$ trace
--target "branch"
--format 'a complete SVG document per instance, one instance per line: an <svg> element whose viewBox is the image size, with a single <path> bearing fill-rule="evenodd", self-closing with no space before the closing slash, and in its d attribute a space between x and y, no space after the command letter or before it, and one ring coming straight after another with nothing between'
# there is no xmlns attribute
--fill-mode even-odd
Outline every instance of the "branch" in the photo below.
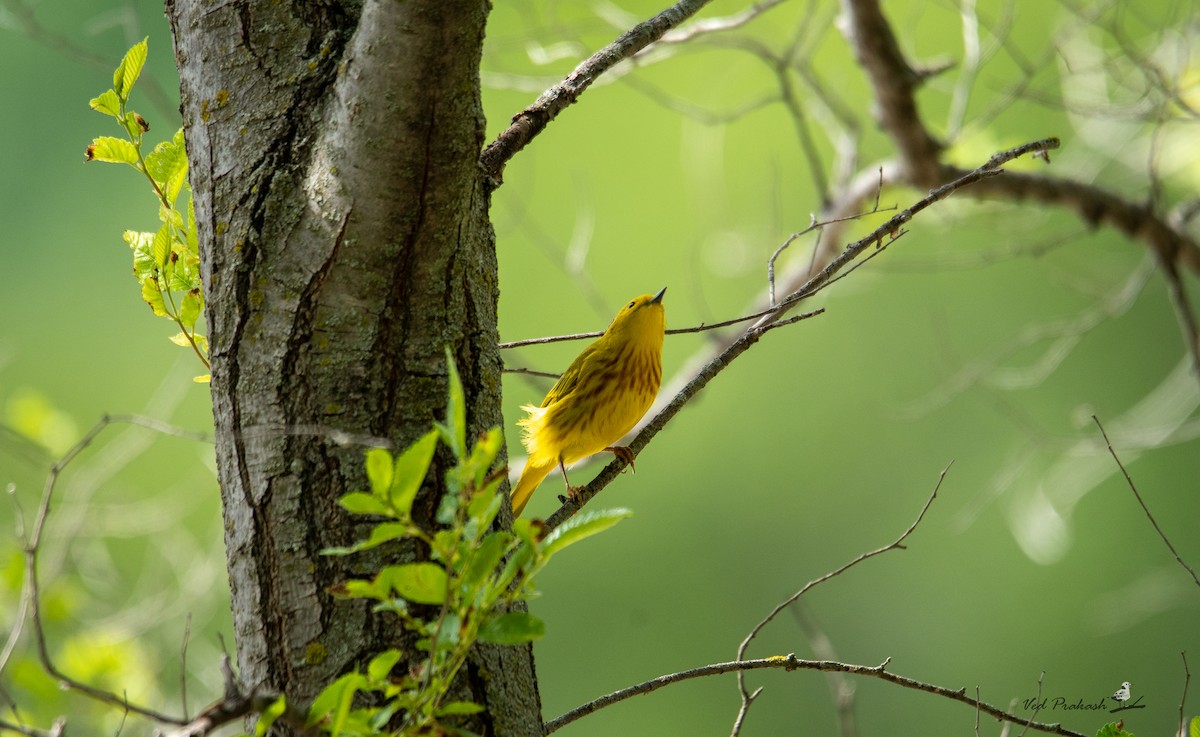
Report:
<svg viewBox="0 0 1200 737"><path fill-rule="evenodd" d="M1060 146L1058 139L1050 138L1028 143L993 155L985 164L961 177L934 190L878 227L865 237L848 245L843 252L776 305L761 312L761 317L747 327L719 353L705 364L637 434L628 445L634 456L674 417L683 406L733 361L755 343L802 300L813 296L833 281L836 276L871 247L878 247L902 233L903 226L924 209L963 188L1002 173L1004 164L1022 155L1044 153ZM577 499L564 499L563 504L545 523L552 529L570 517L612 481L625 468L625 461L618 458L608 464L588 485L578 490ZM805 319L824 313L822 308L791 319Z"/></svg>
<svg viewBox="0 0 1200 737"><path fill-rule="evenodd" d="M131 703L123 696L96 688L72 678L57 668L50 657L41 611L40 589L37 574L38 557L42 536L49 514L57 481L64 469L95 441L106 428L115 424L132 424L173 436L210 442L208 435L192 432L151 418L135 415L105 415L79 441L51 466L31 532L26 538L22 532L25 561L25 579L23 583L23 599L31 613L39 659L47 674L59 681L60 686L80 692L97 701L167 724L183 724L185 720ZM19 635L23 624L23 619L16 623L4 651L6 658L11 652L11 646ZM0 660L0 669L5 664Z"/></svg>
<svg viewBox="0 0 1200 737"><path fill-rule="evenodd" d="M1129 487L1154 528L1176 560L1191 576L1196 585L1200 588L1200 578L1197 574L1181 557L1160 527L1141 496L1126 469L1116 453L1100 421L1096 415L1092 415L1092 419L1097 425L1109 451L1122 473Z"/></svg>
<svg viewBox="0 0 1200 737"><path fill-rule="evenodd" d="M905 540L912 534L923 519L936 497L952 462L942 471L932 492L912 524L892 543L860 555L842 566L806 584L799 590L779 604L749 632L737 649L737 660L742 661L750 644L765 627L781 612L810 590L821 584L843 573L861 562L895 549L903 549ZM739 671L737 679L742 700L732 733L734 737L740 732L741 725L750 706L761 690L757 690L752 694L747 691L743 673Z"/></svg>
<svg viewBox="0 0 1200 737"><path fill-rule="evenodd" d="M911 66L900 51L899 43L881 9L878 0L842 0L842 30L860 65L866 72L876 97L874 117L897 145L906 179L924 186L932 186L942 178L939 157L943 147L926 128L917 110L915 93L927 75L920 73Z"/></svg>
<svg viewBox="0 0 1200 737"><path fill-rule="evenodd" d="M1001 721L1024 725L1041 732L1069 737L1088 737L1087 735L1064 728L1061 724L1034 722L967 695L965 688L954 690L892 673L886 670L890 658L877 666L850 664L835 661L798 659L794 654L754 660L718 663L660 677L607 695L576 708L546 723L544 727L546 735L599 709L635 696L651 692L667 685L694 678L766 668L781 668L787 671L800 670L811 670L827 672L839 672L875 678L911 689L927 692L966 704Z"/></svg>
<svg viewBox="0 0 1200 737"><path fill-rule="evenodd" d="M560 83L547 90L531 105L516 115L508 127L481 154L480 160L485 176L491 181L493 189L500 185L505 165L564 110L576 101L583 92L599 77L618 63L632 56L661 38L669 30L676 27L703 8L711 0L679 0L674 5L650 19L638 24L584 61Z"/></svg>

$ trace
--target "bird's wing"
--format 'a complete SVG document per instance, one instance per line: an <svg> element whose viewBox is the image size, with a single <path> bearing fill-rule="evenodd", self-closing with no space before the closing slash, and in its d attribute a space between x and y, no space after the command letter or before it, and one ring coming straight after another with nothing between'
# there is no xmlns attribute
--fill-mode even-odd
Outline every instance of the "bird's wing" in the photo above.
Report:
<svg viewBox="0 0 1200 737"><path fill-rule="evenodd" d="M595 342L585 348L574 360L547 394L540 406L548 407L563 397L570 394L579 383L583 373L583 368L586 362L596 349Z"/></svg>

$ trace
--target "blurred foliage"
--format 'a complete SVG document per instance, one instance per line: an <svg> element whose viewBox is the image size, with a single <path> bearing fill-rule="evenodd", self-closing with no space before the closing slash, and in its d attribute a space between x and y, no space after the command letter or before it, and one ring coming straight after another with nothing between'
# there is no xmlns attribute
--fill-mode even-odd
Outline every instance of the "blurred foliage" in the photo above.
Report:
<svg viewBox="0 0 1200 737"><path fill-rule="evenodd" d="M1186 562L1200 564L1196 391L1166 291L1143 246L1047 206L980 202L961 195L923 214L900 241L819 299L827 314L768 335L682 412L596 504L629 506L639 513L541 577L533 611L548 627L535 649L546 718L634 682L734 656L737 644L771 607L814 577L892 539L910 523L944 466L955 461L933 509L903 551L891 552L821 586L761 635L749 656L816 653L805 628L818 627L836 657L939 683L1015 709L1038 693L1090 704L1129 680L1147 708L1120 714L1133 734L1173 734L1183 685L1182 650L1200 659L1200 594L1158 539L1099 440L1091 415L1100 417L1151 510ZM734 317L766 292L766 258L822 206L816 171L835 184L834 154L853 145L855 170L892 154L871 118L869 89L836 25L836 2L787 2L740 28L657 49L599 83L508 166L493 208L501 270L501 329L504 340L597 329L628 295L669 287L668 328ZM26 101L37 115L6 118L6 164L0 183L9 246L0 257L0 484L10 490L0 512L0 584L11 603L22 574L14 521L31 519L49 463L103 412L138 411L199 429L211 422L207 391L190 383L194 363L172 355L126 282L129 263L115 233L157 227L148 197L119 172L80 167L79 148L96 134L86 102L123 52L148 34L152 49L171 48L159 3L38 3L31 31L20 0L4 0L0 18L6 99ZM974 166L1000 147L1057 134L1065 144L1052 162L1013 165L1096 183L1136 200L1174 204L1196 196L1200 151L1194 144L1200 63L1194 51L1198 23L1191 3L892 0L885 7L911 59L933 66L954 62L920 91L921 111L961 165ZM166 709L177 705L183 623L193 614L186 664L192 709L220 694L218 633L231 642L218 497L209 446L115 428L67 470L51 521L43 567L52 648L62 662L73 642L112 643L75 666L99 679L119 676ZM497 2L488 32L483 78L490 135L620 29L661 9L661 2ZM602 710L563 729L561 735L727 734L739 702L731 677L687 682ZM750 675L763 689L742 731L748 736L837 729L830 682L804 671ZM852 682L859 734L912 734L973 728L970 709L866 679ZM119 720L48 682L24 639L0 679L25 721L44 726L57 716L113 734ZM153 53L140 80L156 131L175 127L172 60ZM580 346L559 344L505 352L507 364L559 372ZM521 404L540 399L550 382L512 374L504 384L509 436ZM707 345L706 334L670 337L663 353L667 379ZM1038 717L1095 734L1110 715L1058 709ZM796 49L785 75L806 115L799 121L782 101L778 57ZM811 239L790 248L779 269L804 268ZM717 0L703 17L734 15L748 3ZM880 205L904 207L920 194L888 189ZM529 511L549 515L554 495L545 495ZM865 217L850 236L879 222Z"/></svg>

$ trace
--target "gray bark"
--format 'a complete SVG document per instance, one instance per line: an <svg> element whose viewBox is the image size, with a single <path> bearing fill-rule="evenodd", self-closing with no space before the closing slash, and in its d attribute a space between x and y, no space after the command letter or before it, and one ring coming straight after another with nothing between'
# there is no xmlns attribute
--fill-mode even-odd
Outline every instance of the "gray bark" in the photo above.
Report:
<svg viewBox="0 0 1200 737"><path fill-rule="evenodd" d="M167 0L174 35L207 300L218 461L240 672L246 685L265 684L285 692L292 703L305 703L326 683L386 647L401 647L420 660L393 619L372 615L362 602L336 600L326 590L368 562L318 555L323 547L349 544L361 533L335 503L344 492L365 488L362 446L339 446L331 430L389 438L403 448L444 412L447 374L443 350L449 344L464 378L472 433L502 423L496 319L497 265L478 158L484 135L478 71L488 1L446 0L285 3ZM463 693L489 709L474 728L487 734L541 734L540 708L530 648L494 648L479 652L462 682ZM432 517L446 458L440 455L418 502L418 516ZM389 554L416 557L421 550L392 550Z"/></svg>

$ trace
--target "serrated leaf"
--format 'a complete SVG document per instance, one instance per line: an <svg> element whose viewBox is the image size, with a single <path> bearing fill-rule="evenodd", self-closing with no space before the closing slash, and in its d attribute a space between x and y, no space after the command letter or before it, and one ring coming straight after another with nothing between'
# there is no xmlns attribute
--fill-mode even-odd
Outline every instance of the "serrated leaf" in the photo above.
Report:
<svg viewBox="0 0 1200 737"><path fill-rule="evenodd" d="M206 384L211 382L211 374L204 374L193 377L193 382L198 383L202 383Z"/></svg>
<svg viewBox="0 0 1200 737"><path fill-rule="evenodd" d="M479 629L478 639L483 642L506 645L517 645L541 638L545 633L545 626L541 620L526 612L510 612L489 620Z"/></svg>
<svg viewBox="0 0 1200 737"><path fill-rule="evenodd" d="M168 339L175 344L182 347L190 347L191 343L185 333L179 332Z"/></svg>
<svg viewBox="0 0 1200 737"><path fill-rule="evenodd" d="M389 495L392 505L401 516L407 516L410 512L415 497L428 472L437 444L438 434L436 430L431 430L407 448L395 460Z"/></svg>
<svg viewBox="0 0 1200 737"><path fill-rule="evenodd" d="M188 165L184 143L183 130L179 129L170 141L161 141L145 158L146 170L159 186L169 203L174 204L183 185L186 181Z"/></svg>
<svg viewBox="0 0 1200 737"><path fill-rule="evenodd" d="M207 356L209 351L208 341L206 336L197 333L193 333L192 338L195 343L197 348L205 355Z"/></svg>
<svg viewBox="0 0 1200 737"><path fill-rule="evenodd" d="M115 117L119 116L120 112L120 100L115 91L110 89L88 102L91 108L105 114Z"/></svg>
<svg viewBox="0 0 1200 737"><path fill-rule="evenodd" d="M394 460L390 452L383 448L372 448L366 452L365 461L365 468L372 494L381 499L387 499L393 476Z"/></svg>
<svg viewBox="0 0 1200 737"><path fill-rule="evenodd" d="M441 604L446 598L447 576L445 570L438 564L427 562L384 567L377 578L381 585L386 584L400 596L411 602L422 604Z"/></svg>
<svg viewBox="0 0 1200 737"><path fill-rule="evenodd" d="M134 274L139 280L152 273L156 268L152 248L155 233L126 230L123 234L123 238L130 246L133 253L133 264Z"/></svg>
<svg viewBox="0 0 1200 737"><path fill-rule="evenodd" d="M161 290L156 279L153 274L149 274L141 280L141 294L143 299L151 308L156 315L161 316L167 316L166 308Z"/></svg>
<svg viewBox="0 0 1200 737"><path fill-rule="evenodd" d="M601 510L579 514L569 519L559 526L545 538L540 545L540 552L547 558L573 544L605 530L622 520L632 515L632 511L624 508L617 508L610 510Z"/></svg>
<svg viewBox="0 0 1200 737"><path fill-rule="evenodd" d="M389 649L375 656L370 662L367 669L367 676L369 681L374 682L380 682L386 679L395 665L400 659L402 655L400 651L395 649Z"/></svg>
<svg viewBox="0 0 1200 737"><path fill-rule="evenodd" d="M352 514L368 515L379 515L388 516L390 512L389 508L384 502L368 493L360 492L352 492L342 496L338 504Z"/></svg>
<svg viewBox="0 0 1200 737"><path fill-rule="evenodd" d="M261 712L255 726L255 737L265 737L275 722L286 710L286 699L284 695L280 695L277 699Z"/></svg>
<svg viewBox="0 0 1200 737"><path fill-rule="evenodd" d="M181 302L179 320L183 327L188 330L193 329L200 315L203 308L203 299L198 289L187 291Z"/></svg>
<svg viewBox="0 0 1200 737"><path fill-rule="evenodd" d="M187 224L185 241L189 254L196 256L198 262L198 235L196 231L196 220L194 208L194 199L189 196L187 210ZM186 175L183 182L186 184Z"/></svg>
<svg viewBox="0 0 1200 737"><path fill-rule="evenodd" d="M161 269L165 266L170 255L171 239L169 227L163 225L155 234L151 243L150 249L152 257L156 266Z"/></svg>
<svg viewBox="0 0 1200 737"><path fill-rule="evenodd" d="M436 711L435 715L439 717L465 715L469 715L483 712L485 708L481 705L473 702L459 701L453 701L445 704Z"/></svg>
<svg viewBox="0 0 1200 737"><path fill-rule="evenodd" d="M124 101L128 99L129 93L141 72L148 54L148 36L141 42L136 44L127 51L120 64L114 72L113 83L114 92Z"/></svg>
<svg viewBox="0 0 1200 737"><path fill-rule="evenodd" d="M138 156L135 146L129 141L109 136L102 136L94 139L89 149L91 159L102 162L136 164Z"/></svg>
<svg viewBox="0 0 1200 737"><path fill-rule="evenodd" d="M465 395L461 378L448 345L445 352L447 362L448 380L448 398L446 419L442 429L446 437L446 442L454 453L456 458L461 459L466 455L466 406Z"/></svg>
<svg viewBox="0 0 1200 737"><path fill-rule="evenodd" d="M141 127L138 122L137 116L133 112L128 112L122 121L123 125L131 140L140 142L143 132Z"/></svg>
<svg viewBox="0 0 1200 737"><path fill-rule="evenodd" d="M386 592L374 581L370 581L358 579L351 579L340 584L334 591L335 594L344 598L366 598L379 600L387 598Z"/></svg>
<svg viewBox="0 0 1200 737"><path fill-rule="evenodd" d="M1189 737L1200 737L1200 716L1191 718L1189 729Z"/></svg>

